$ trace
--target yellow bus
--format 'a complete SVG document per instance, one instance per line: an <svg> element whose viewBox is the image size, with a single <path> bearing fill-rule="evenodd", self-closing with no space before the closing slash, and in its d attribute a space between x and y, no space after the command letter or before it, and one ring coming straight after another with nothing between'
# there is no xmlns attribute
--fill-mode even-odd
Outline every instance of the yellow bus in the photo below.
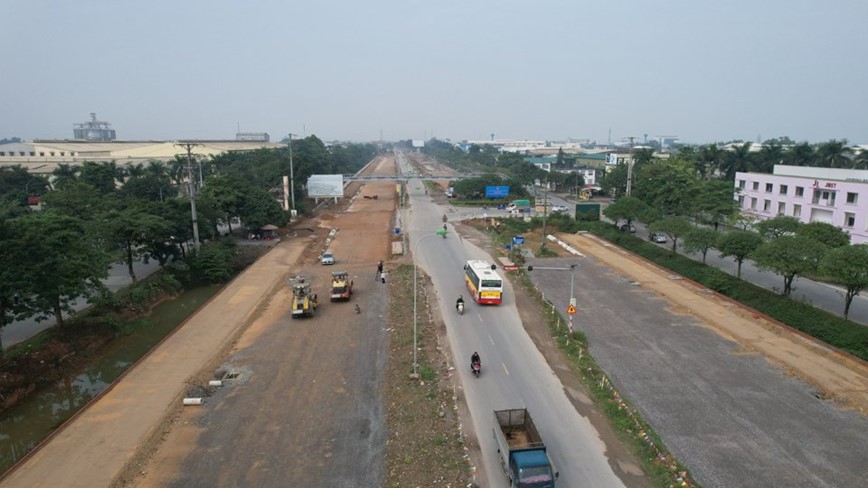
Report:
<svg viewBox="0 0 868 488"><path fill-rule="evenodd" d="M465 281L475 302L482 304L502 304L503 282L500 276L494 271L495 266L483 260L468 260L464 267L465 273Z"/></svg>

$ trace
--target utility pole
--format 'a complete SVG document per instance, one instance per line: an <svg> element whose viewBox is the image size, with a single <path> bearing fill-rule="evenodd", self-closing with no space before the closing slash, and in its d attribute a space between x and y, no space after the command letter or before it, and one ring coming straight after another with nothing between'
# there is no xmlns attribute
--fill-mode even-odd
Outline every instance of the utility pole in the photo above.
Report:
<svg viewBox="0 0 868 488"><path fill-rule="evenodd" d="M292 210L295 210L294 182L293 159L292 142L292 138L294 134L290 133L288 134L289 140L289 145L290 167L290 182L291 202L291 206Z"/></svg>
<svg viewBox="0 0 868 488"><path fill-rule="evenodd" d="M187 163L188 183L189 195L191 206L192 224L195 250L198 251L200 246L195 198L195 191L193 174L192 169L192 148L203 144L193 143L179 143L175 145L186 148L187 154Z"/></svg>
<svg viewBox="0 0 868 488"><path fill-rule="evenodd" d="M633 143L634 137L629 137L630 143L630 151L628 156L627 165L627 170L626 195L629 196L631 195L632 181L633 154Z"/></svg>

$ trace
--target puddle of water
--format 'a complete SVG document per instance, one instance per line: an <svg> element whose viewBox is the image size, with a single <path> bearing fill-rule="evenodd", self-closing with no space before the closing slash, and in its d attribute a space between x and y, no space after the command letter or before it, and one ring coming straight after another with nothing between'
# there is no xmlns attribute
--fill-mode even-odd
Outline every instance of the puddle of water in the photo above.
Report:
<svg viewBox="0 0 868 488"><path fill-rule="evenodd" d="M192 289L173 300L157 305L150 316L130 335L118 338L101 351L101 357L84 370L74 372L53 386L44 388L36 392L23 402L6 411L0 421L0 473L5 472L56 428L73 415L83 406L102 391L174 329L219 290L219 285Z"/></svg>

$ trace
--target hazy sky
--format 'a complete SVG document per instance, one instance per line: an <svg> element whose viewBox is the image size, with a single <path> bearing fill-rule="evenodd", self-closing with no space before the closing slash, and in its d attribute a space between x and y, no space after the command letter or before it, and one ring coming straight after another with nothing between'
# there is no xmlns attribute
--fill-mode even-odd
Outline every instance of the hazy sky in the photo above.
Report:
<svg viewBox="0 0 868 488"><path fill-rule="evenodd" d="M0 137L71 138L73 123L88 121L90 112L111 123L120 139L234 138L235 131L268 132L276 141L290 133L356 141L437 138L466 139L539 139L588 138L602 142L633 136L679 135L682 141L696 143L781 136L813 142L845 138L852 143L868 143L868 0L607 0L515 1L511 0L225 1L95 1L1 0L0 5Z"/></svg>

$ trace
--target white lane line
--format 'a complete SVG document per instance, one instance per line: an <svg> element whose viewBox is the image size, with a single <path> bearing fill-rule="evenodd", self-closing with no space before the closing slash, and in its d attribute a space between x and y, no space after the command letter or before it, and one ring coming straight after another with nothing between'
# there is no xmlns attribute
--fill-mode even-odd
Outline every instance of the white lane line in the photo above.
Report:
<svg viewBox="0 0 868 488"><path fill-rule="evenodd" d="M489 334L488 336L489 340L492 345L495 345L495 342L492 336Z"/></svg>
<svg viewBox="0 0 868 488"><path fill-rule="evenodd" d="M506 363L502 363L503 368L506 374L508 375L510 374L505 364Z"/></svg>

